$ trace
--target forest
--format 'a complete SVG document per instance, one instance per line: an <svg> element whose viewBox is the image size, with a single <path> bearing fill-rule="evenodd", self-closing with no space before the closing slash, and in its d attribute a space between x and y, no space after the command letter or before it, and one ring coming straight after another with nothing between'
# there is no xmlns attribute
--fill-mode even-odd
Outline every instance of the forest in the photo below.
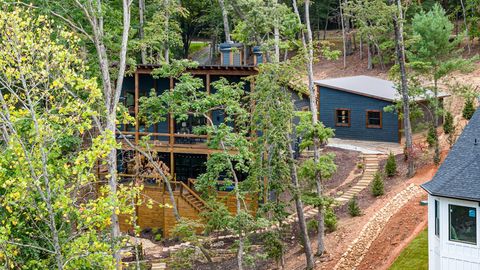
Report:
<svg viewBox="0 0 480 270"><path fill-rule="evenodd" d="M424 162L436 165L441 163L443 151L453 145L462 129L457 123L471 118L476 108L478 91L475 80L452 82L452 78L475 73L478 69L480 46L480 0L408 1L394 0L102 0L2 0L0 15L0 268L5 269L271 269L334 269L331 238L344 217L349 219L363 215L355 196L341 206L329 182L357 171L368 171L368 165L352 152L333 151L327 145L335 136L335 130L320 121L316 79L334 62L336 73L355 69L360 73L377 72L394 82L397 93L395 102L383 112L398 112L403 138L397 158L390 152L385 167L377 170L367 193L374 198L384 195L390 186L386 179L414 177ZM179 160L188 154L208 156L192 180L193 163L186 164L187 176L180 178ZM418 99L429 103L430 121L422 126L414 125L422 113ZM444 91L459 100L456 112L438 102ZM163 225L146 227L144 221L161 212ZM147 71L154 85L142 89ZM222 67L227 56L241 64ZM153 186L162 190L161 200L150 193ZM304 108L297 108L294 97L306 101ZM134 153L124 165L118 156ZM421 133L427 146L417 144L417 135ZM123 166L134 173L127 177L119 170ZM160 131L160 123L166 123L167 131ZM223 46L228 46L230 54L224 54ZM128 92L135 98L130 105ZM403 163L401 171L395 163Z"/></svg>

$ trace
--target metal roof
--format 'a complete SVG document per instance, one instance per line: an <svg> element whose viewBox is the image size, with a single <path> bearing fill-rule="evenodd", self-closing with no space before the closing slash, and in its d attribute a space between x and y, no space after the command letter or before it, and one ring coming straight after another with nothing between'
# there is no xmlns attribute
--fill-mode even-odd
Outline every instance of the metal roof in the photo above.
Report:
<svg viewBox="0 0 480 270"><path fill-rule="evenodd" d="M354 76L320 80L315 81L315 84L321 86L365 96L378 99L387 101L392 102L401 98L398 92L394 82L374 77L362 75L360 76ZM439 93L439 97L445 97L450 95L443 93ZM418 98L415 100L420 101L424 99Z"/></svg>
<svg viewBox="0 0 480 270"><path fill-rule="evenodd" d="M432 180L422 185L426 191L435 196L454 198L480 202L480 111L478 109L452 149Z"/></svg>

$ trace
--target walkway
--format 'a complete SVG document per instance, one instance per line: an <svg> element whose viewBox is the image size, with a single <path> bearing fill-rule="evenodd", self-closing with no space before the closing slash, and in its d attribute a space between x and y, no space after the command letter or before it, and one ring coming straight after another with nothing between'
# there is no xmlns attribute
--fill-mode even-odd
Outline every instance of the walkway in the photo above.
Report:
<svg viewBox="0 0 480 270"><path fill-rule="evenodd" d="M363 154L364 164L364 172L362 178L352 187L339 197L334 199L340 204L338 205L342 205L346 203L356 195L369 186L374 178L375 173L379 170L379 159L378 154L369 152Z"/></svg>

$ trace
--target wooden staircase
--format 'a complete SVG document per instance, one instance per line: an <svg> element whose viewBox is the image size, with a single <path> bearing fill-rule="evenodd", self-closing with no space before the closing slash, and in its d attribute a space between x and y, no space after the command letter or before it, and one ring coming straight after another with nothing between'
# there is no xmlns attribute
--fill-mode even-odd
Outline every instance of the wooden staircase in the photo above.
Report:
<svg viewBox="0 0 480 270"><path fill-rule="evenodd" d="M196 190L194 188L194 180L190 179L188 181L188 185L181 181L171 181L172 189L174 189L174 192L181 196L186 202L190 205L199 213L204 211L211 210L207 204L200 196Z"/></svg>

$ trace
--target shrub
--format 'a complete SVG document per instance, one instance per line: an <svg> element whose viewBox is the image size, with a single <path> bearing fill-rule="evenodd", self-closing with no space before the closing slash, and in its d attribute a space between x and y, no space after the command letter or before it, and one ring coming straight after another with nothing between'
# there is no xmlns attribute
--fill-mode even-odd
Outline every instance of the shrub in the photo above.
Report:
<svg viewBox="0 0 480 270"><path fill-rule="evenodd" d="M384 194L384 181L382 176L381 173L377 172L374 177L373 183L372 186L372 193L374 197L380 196Z"/></svg>
<svg viewBox="0 0 480 270"><path fill-rule="evenodd" d="M310 232L314 232L318 230L318 221L314 219L312 219L307 222L307 230Z"/></svg>
<svg viewBox="0 0 480 270"><path fill-rule="evenodd" d="M453 133L454 129L453 122L453 115L449 112L447 112L445 117L445 121L443 127L444 132L445 134L449 134Z"/></svg>
<svg viewBox="0 0 480 270"><path fill-rule="evenodd" d="M348 210L349 214L353 217L360 216L361 214L361 210L358 204L358 202L356 196L353 197L353 198L349 200L348 205Z"/></svg>
<svg viewBox="0 0 480 270"><path fill-rule="evenodd" d="M156 234L155 237L155 241L157 241L157 242L162 240L162 234Z"/></svg>
<svg viewBox="0 0 480 270"><path fill-rule="evenodd" d="M470 120L475 112L474 101L472 98L467 98L465 102L464 108L462 113L463 117L467 120Z"/></svg>
<svg viewBox="0 0 480 270"><path fill-rule="evenodd" d="M391 151L388 157L387 161L385 165L385 172L388 177L391 177L395 175L396 173L397 168L396 161L394 154Z"/></svg>
<svg viewBox="0 0 480 270"><path fill-rule="evenodd" d="M433 124L429 126L429 128L427 136L427 141L429 145L429 147L434 147L438 138L437 137L437 133L434 125Z"/></svg>
<svg viewBox="0 0 480 270"><path fill-rule="evenodd" d="M336 230L338 221L337 217L334 211L331 207L330 207L326 209L325 214L325 226L328 232L332 232Z"/></svg>

